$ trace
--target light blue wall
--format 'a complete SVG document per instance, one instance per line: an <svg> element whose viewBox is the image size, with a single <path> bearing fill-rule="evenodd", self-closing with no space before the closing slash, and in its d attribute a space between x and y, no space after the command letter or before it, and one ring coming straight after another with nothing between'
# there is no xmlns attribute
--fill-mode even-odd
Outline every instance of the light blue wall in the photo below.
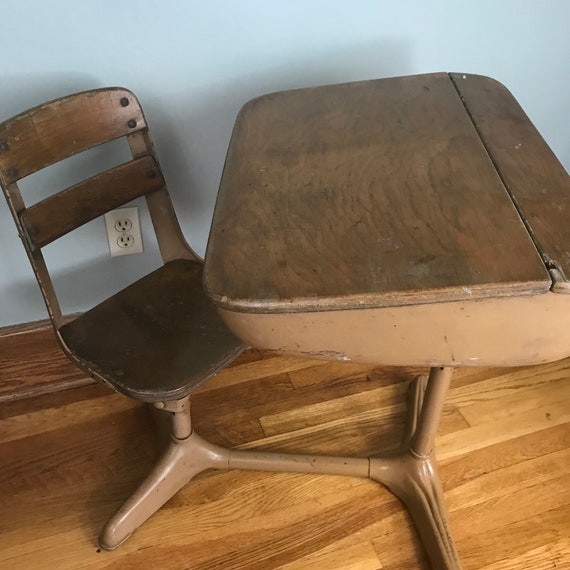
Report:
<svg viewBox="0 0 570 570"><path fill-rule="evenodd" d="M117 84L132 89L142 101L185 234L196 250L203 253L228 140L237 111L246 100L269 91L320 84L437 71L460 71L493 76L509 87L567 168L570 164L570 2L566 0L401 0L388 2L379 0L133 0L129 3L115 0L1 0L0 5L0 121L41 102L76 91ZM144 217L146 254L112 259L108 256L103 226L99 219L85 227L78 237L64 242L62 254L48 248L47 255L61 293L69 299L63 309L76 312L141 274L158 260L147 236L150 222ZM0 203L0 325L24 322L47 316L4 201ZM108 267L118 273L112 283L99 278Z"/></svg>

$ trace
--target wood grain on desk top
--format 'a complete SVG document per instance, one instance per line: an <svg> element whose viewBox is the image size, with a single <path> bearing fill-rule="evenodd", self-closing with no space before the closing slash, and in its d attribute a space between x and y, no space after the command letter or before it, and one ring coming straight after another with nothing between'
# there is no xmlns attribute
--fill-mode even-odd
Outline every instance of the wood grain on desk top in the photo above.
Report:
<svg viewBox="0 0 570 570"><path fill-rule="evenodd" d="M243 108L236 122L219 193L207 255L205 284L209 295L220 305L235 310L262 312L319 310L391 305L542 292L552 285L548 273L463 104L449 75L443 73L345 84L277 93L254 99Z"/></svg>

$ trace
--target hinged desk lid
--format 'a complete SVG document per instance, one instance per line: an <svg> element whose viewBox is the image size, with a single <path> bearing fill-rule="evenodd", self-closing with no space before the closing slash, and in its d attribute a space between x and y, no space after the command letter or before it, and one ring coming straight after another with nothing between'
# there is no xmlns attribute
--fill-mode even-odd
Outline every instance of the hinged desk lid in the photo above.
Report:
<svg viewBox="0 0 570 570"><path fill-rule="evenodd" d="M510 92L501 84L489 77L451 74L453 81L507 189L510 193L547 266L559 270L566 282L570 275L570 177Z"/></svg>
<svg viewBox="0 0 570 570"><path fill-rule="evenodd" d="M244 106L237 119L224 170L207 253L205 284L208 294L219 305L232 310L262 312L290 312L384 306L539 293L547 291L551 285L549 275L448 73L369 81L282 92L256 98Z"/></svg>

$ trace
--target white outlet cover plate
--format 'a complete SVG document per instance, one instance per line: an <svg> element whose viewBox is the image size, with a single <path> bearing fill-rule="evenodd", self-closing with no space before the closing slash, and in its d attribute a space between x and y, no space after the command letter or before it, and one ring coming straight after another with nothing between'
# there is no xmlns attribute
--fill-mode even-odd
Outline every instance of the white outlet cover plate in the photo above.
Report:
<svg viewBox="0 0 570 570"><path fill-rule="evenodd" d="M143 246L138 208L136 205L135 207L120 208L109 212L104 215L110 253L111 256L118 256L134 254L143 252ZM123 219L127 219L131 221L132 225L131 229L127 232L118 231L115 226L116 222ZM133 245L126 247L119 246L118 242L119 238L126 235L131 236L134 240Z"/></svg>

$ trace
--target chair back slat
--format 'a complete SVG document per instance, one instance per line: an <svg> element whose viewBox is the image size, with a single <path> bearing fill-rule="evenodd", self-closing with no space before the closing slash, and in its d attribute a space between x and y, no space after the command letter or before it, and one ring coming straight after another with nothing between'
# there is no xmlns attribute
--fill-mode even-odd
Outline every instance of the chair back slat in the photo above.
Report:
<svg viewBox="0 0 570 570"><path fill-rule="evenodd" d="M134 199L159 189L165 185L163 177L153 157L147 156L111 169L56 194L24 210L20 217L30 243L35 248L41 248L76 228Z"/></svg>
<svg viewBox="0 0 570 570"><path fill-rule="evenodd" d="M96 90L66 97L42 105L23 113L0 125L0 175L5 185L9 184L59 161L95 146L146 128L146 122L137 98L129 91L122 88Z"/></svg>

